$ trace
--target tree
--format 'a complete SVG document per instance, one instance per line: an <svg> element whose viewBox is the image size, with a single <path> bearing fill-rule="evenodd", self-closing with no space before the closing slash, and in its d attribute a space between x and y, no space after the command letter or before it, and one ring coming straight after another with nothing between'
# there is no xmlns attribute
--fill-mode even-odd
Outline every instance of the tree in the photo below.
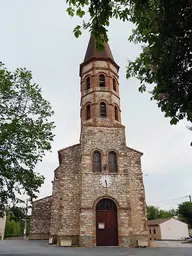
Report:
<svg viewBox="0 0 192 256"><path fill-rule="evenodd" d="M154 206L147 206L147 219L150 220L158 219L159 213L159 208Z"/></svg>
<svg viewBox="0 0 192 256"><path fill-rule="evenodd" d="M192 202L185 202L181 204L179 204L178 211L178 212L180 219L185 221L190 227L191 229L192 227Z"/></svg>
<svg viewBox="0 0 192 256"><path fill-rule="evenodd" d="M25 213L25 208L16 206L12 206L8 211L8 212L10 216L10 220L13 220L17 222L18 221L20 221L24 219L26 214Z"/></svg>
<svg viewBox="0 0 192 256"><path fill-rule="evenodd" d="M44 99L41 95L41 91L38 85L32 82L32 73L24 69L20 68L13 72L8 71L2 63L0 63L0 203L1 215L5 210L9 201L15 202L19 201L21 193L25 193L31 198L35 198L39 187L43 184L44 178L39 174L34 172L34 168L38 161L41 161L46 151L51 149L51 142L54 136L52 132L54 125L49 119L53 113L49 102Z"/></svg>
<svg viewBox="0 0 192 256"><path fill-rule="evenodd" d="M158 219L163 218L170 218L176 216L174 215L178 215L177 214L176 210L173 209L168 211L158 208L160 207L151 206L147 206L147 219L150 220Z"/></svg>
<svg viewBox="0 0 192 256"><path fill-rule="evenodd" d="M187 127L191 132L192 130L192 126L187 126ZM192 142L190 144L192 147Z"/></svg>
<svg viewBox="0 0 192 256"><path fill-rule="evenodd" d="M7 215L6 221L5 234L7 237L12 236L24 236L25 219L26 217L26 226L27 224L26 233L28 236L30 232L30 216L26 216L25 208L16 206L15 205L8 209L6 213Z"/></svg>
<svg viewBox="0 0 192 256"><path fill-rule="evenodd" d="M69 5L67 11L70 16L77 16L82 17L85 15L87 8L91 19L87 22L83 21L83 26L78 25L74 30L75 37L81 36L82 29L89 29L95 38L98 49L102 48L103 43L108 40L107 33L107 28L110 23L110 18L114 17L121 20L133 22L136 27L129 39L137 43L141 43L143 46L140 56L134 61L129 61L127 69L127 78L134 77L139 78L141 85L138 90L144 93L147 84L155 85L151 93L152 95L151 99L157 101L157 104L165 114L165 117L171 117L170 124L177 124L181 119L185 118L192 122L192 29L192 0L134 0L65 0Z"/></svg>
<svg viewBox="0 0 192 256"><path fill-rule="evenodd" d="M21 228L21 223L17 221L17 223L15 220L11 219L11 217L8 213L6 220L5 235L6 237L15 236L13 237L18 236L22 236L23 234L23 232Z"/></svg>

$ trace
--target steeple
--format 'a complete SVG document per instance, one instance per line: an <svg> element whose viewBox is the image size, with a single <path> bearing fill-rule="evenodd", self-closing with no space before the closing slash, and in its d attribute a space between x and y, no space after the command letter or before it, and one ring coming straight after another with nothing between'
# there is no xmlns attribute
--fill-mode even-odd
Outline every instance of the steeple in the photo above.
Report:
<svg viewBox="0 0 192 256"><path fill-rule="evenodd" d="M109 46L108 43L105 43L104 45L104 49L101 51L100 52L97 48L96 50L96 44L93 36L91 35L87 49L84 60L84 62L86 62L92 59L112 59L110 60L114 61L114 59Z"/></svg>
<svg viewBox="0 0 192 256"><path fill-rule="evenodd" d="M119 66L115 62L110 49L108 43L105 43L103 51L96 50L96 45L93 36L91 36L87 49L85 56L84 62L80 66L81 88L81 125L103 127L114 127L121 126L121 112L120 108L119 85L119 78L118 74Z"/></svg>
<svg viewBox="0 0 192 256"><path fill-rule="evenodd" d="M112 64L116 67L117 71L119 70L119 66L117 64L114 60L113 56L108 43L105 43L104 45L104 49L102 50L101 51L96 48L96 44L93 35L91 35L86 52L84 60L80 65L80 75L81 77L82 68L89 63L97 60L106 61L110 62Z"/></svg>

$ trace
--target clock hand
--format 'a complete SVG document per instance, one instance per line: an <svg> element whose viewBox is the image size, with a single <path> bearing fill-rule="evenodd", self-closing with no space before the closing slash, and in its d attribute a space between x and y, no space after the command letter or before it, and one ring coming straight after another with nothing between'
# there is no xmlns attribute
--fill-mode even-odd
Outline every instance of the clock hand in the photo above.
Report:
<svg viewBox="0 0 192 256"><path fill-rule="evenodd" d="M105 178L105 183L107 187L107 180Z"/></svg>

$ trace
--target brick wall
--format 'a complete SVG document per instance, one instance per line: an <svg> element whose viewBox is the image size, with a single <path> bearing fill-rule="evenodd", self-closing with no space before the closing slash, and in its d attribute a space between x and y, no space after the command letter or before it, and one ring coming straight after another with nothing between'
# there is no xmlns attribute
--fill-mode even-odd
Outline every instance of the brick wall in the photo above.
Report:
<svg viewBox="0 0 192 256"><path fill-rule="evenodd" d="M114 66L115 71L111 69L112 65L109 61L93 61L91 66L89 63L87 66L89 69L88 71L85 65L82 73L81 86L81 120L82 124L86 124L90 125L99 126L103 125L110 126L121 123L121 116L120 103L119 92L118 75L117 70ZM100 118L100 102L105 102L107 111L107 118L104 119ZM105 79L105 87L99 87L99 75L104 73ZM91 118L86 122L86 107L89 103L91 107ZM90 79L90 88L88 91L86 88L86 80L89 75ZM118 122L116 119L115 121L114 108L117 105L118 115ZM116 82L116 92L113 88L113 78Z"/></svg>

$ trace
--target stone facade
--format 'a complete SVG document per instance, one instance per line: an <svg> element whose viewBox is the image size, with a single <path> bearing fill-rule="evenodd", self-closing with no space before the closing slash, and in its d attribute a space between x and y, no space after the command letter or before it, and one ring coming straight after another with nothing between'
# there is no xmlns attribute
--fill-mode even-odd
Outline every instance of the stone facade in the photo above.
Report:
<svg viewBox="0 0 192 256"><path fill-rule="evenodd" d="M118 222L119 246L136 246L136 241L144 236L146 240L147 238L146 206L145 202L144 189L142 175L140 158L142 153L127 147L125 141L125 134L124 127L117 127L113 128L109 127L95 127L85 126L82 131L82 135L81 139L82 143L81 148L82 158L81 165L82 169L81 173L82 175L81 212L80 235L80 241L82 246L87 246L96 245L95 220L95 211L96 203L102 198L112 198L116 203L118 207ZM102 158L102 164L108 164L108 152L114 149L117 153L118 172L114 174L110 173L108 169L104 170L100 173L93 173L92 168L92 151L98 148L101 152ZM100 184L100 177L106 174L110 175L112 179L112 185L108 188L103 188Z"/></svg>
<svg viewBox="0 0 192 256"><path fill-rule="evenodd" d="M44 240L49 238L50 221L51 211L51 207L52 197L50 196L33 202L32 207L32 213L30 225L30 232L29 239L33 240L34 239Z"/></svg>
<svg viewBox="0 0 192 256"><path fill-rule="evenodd" d="M82 145L78 144L73 146L59 151L60 166L55 170L55 176L53 185L52 204L51 211L50 232L50 236L54 238L55 241L59 242L60 239L71 237L73 245L79 245L79 236L80 214L80 201L81 185L80 187L81 179L80 171L81 159L81 146Z"/></svg>
<svg viewBox="0 0 192 256"><path fill-rule="evenodd" d="M147 226L145 194L141 166L141 159L142 153L126 146L125 128L121 123L121 115L119 91L118 72L119 67L114 61L108 45L105 48L103 53L97 53L93 44L93 38L91 38L86 55L85 60L80 66L81 86L81 125L80 144L63 149L58 152L59 160L59 166L55 171L52 197L49 198L49 204L46 199L37 201L33 204L33 208L30 238L39 238L43 237L41 229L48 236L52 238L58 245L62 239L70 239L73 245L78 245L86 247L97 246L97 217L96 210L98 203L101 199L111 199L117 206L118 245L125 247L136 247L138 240L148 241L148 230ZM95 152L99 152L100 158L100 170L95 173L94 166ZM116 168L115 172L110 172L111 160L110 155L112 151L116 158ZM45 225L43 205L47 205L46 224L50 222L50 226L44 229L40 228ZM111 184L104 186L101 183L101 177L110 177ZM105 104L104 110L105 116L101 116L101 103ZM104 75L104 86L100 85L101 80L100 75Z"/></svg>

